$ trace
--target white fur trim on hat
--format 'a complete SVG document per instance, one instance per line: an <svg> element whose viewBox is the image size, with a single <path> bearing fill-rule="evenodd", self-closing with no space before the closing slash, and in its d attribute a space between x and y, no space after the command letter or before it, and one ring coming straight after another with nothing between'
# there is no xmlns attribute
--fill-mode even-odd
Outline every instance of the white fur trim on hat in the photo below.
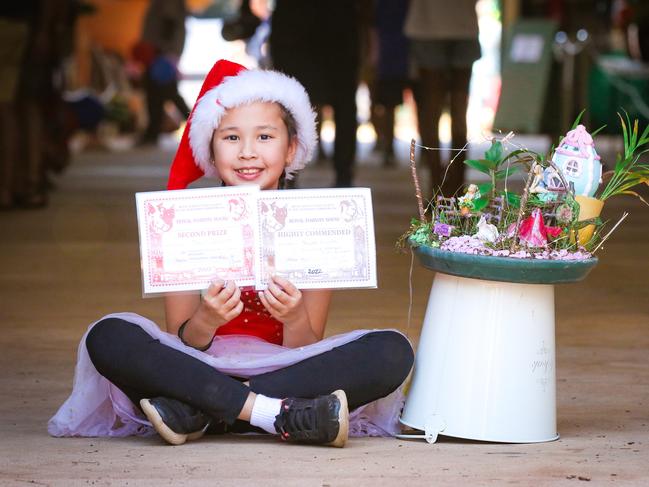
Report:
<svg viewBox="0 0 649 487"><path fill-rule="evenodd" d="M303 86L295 79L276 71L254 70L246 70L235 76L226 77L220 84L205 93L197 103L190 121L189 142L197 164L208 177L219 177L216 169L211 162L210 146L214 130L217 128L224 113L228 109L254 102L277 102L289 111L295 119L297 131L297 149L293 160L286 168L287 179L291 179L293 174L304 167L312 158L317 142L317 137L315 119L316 115L312 108L307 94Z"/></svg>

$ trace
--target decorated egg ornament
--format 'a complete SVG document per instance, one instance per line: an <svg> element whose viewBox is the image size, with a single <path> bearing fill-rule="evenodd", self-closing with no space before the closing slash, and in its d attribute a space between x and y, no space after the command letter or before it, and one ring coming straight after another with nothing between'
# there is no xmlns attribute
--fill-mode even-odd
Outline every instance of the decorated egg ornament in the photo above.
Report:
<svg viewBox="0 0 649 487"><path fill-rule="evenodd" d="M592 136L588 133L583 125L579 125L573 130L569 131L561 141L554 153L552 160L561 170L567 182L573 186L575 194L593 197L601 181L602 169L600 157L595 150ZM546 171L544 183L550 188L560 186L560 181L554 171Z"/></svg>

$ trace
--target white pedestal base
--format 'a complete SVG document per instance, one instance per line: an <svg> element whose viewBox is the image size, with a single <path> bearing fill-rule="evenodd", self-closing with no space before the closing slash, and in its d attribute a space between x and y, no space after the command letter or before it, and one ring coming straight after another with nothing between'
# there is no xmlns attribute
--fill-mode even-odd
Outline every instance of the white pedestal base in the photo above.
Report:
<svg viewBox="0 0 649 487"><path fill-rule="evenodd" d="M435 442L438 434L468 439L498 442L522 443L543 442L557 439L556 417L555 342L554 315L554 289L551 285L509 283L456 277L437 272L433 283L416 356L412 383L400 421L405 425L424 431L427 441Z"/></svg>

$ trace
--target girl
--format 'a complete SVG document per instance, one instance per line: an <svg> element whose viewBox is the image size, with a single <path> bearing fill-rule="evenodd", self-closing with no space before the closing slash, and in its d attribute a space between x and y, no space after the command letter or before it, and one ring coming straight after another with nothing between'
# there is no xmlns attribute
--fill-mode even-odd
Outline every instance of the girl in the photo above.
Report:
<svg viewBox="0 0 649 487"><path fill-rule="evenodd" d="M168 443L177 444L200 437L208 429L215 432L262 430L279 436L284 440L344 447L351 421L352 435L386 435L396 433L396 418L402 402L397 390L411 369L414 354L408 340L398 332L386 330L361 330L323 339L331 294L330 290L298 290L290 281L276 276L263 293L239 288L231 281L217 280L202 294L166 295L165 302L167 333L141 316L126 313L109 315L91 326L80 345L73 393L48 424L53 436L119 436L149 433L152 426ZM304 88L294 79L273 71L249 71L233 62L218 61L207 76L171 168L168 189L181 189L204 174L219 178L223 185L257 184L263 189L277 189L310 159L316 144L315 118Z"/></svg>

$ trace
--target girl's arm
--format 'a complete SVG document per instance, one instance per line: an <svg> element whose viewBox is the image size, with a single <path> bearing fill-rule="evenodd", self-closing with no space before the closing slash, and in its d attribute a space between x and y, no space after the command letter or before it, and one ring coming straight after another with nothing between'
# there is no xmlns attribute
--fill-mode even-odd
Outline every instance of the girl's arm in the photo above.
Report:
<svg viewBox="0 0 649 487"><path fill-rule="evenodd" d="M323 338L331 297L331 290L307 290L301 291L286 279L277 276L272 278L267 289L258 294L262 303L272 316L284 324L283 346L294 348L314 343Z"/></svg>
<svg viewBox="0 0 649 487"><path fill-rule="evenodd" d="M240 290L233 281L225 282L220 279L211 284L202 299L199 294L182 294L165 296L165 307L167 331L173 334L177 334L180 327L186 322L183 332L183 339L185 343L197 348L203 348L210 344L217 328L239 315L243 309L244 305L240 298L241 294Z"/></svg>

